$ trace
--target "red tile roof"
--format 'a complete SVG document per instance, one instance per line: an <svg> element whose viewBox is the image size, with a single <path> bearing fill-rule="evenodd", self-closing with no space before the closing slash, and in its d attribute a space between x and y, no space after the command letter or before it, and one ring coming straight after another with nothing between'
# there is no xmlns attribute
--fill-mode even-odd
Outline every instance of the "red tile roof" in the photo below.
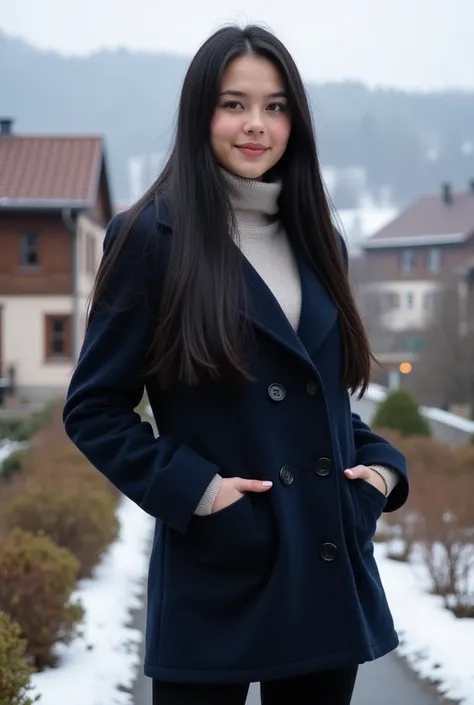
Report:
<svg viewBox="0 0 474 705"><path fill-rule="evenodd" d="M100 173L103 162L103 146L101 137L91 136L44 136L10 135L0 137L0 207L62 207L60 206L90 208L96 199Z"/></svg>
<svg viewBox="0 0 474 705"><path fill-rule="evenodd" d="M441 194L422 197L411 205L397 217L372 236L367 242L368 247L387 246L401 244L400 240L411 239L421 245L425 239L427 245L431 241L462 241L474 233L474 190L463 192L453 192L451 204L445 204Z"/></svg>

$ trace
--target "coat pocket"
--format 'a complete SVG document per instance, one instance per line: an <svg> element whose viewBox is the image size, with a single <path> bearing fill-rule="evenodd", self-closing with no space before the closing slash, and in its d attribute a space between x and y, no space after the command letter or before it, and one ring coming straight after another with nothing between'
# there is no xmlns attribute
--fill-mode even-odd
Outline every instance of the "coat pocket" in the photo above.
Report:
<svg viewBox="0 0 474 705"><path fill-rule="evenodd" d="M260 495L254 495L246 493L234 503L215 513L202 517L195 516L192 520L187 534L201 560L212 563L217 561L221 564L247 564L254 563L271 556L276 534L271 507L268 499Z"/></svg>
<svg viewBox="0 0 474 705"><path fill-rule="evenodd" d="M357 532L359 543L362 549L370 547L377 528L377 523L383 512L387 499L382 492L368 482L361 479L362 480L351 481L353 488L353 496L356 504Z"/></svg>

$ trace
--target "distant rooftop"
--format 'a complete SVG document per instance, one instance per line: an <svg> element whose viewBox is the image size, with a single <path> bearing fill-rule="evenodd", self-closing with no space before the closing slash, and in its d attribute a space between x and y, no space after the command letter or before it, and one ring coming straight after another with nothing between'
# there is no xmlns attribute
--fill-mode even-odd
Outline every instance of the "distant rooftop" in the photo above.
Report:
<svg viewBox="0 0 474 705"><path fill-rule="evenodd" d="M87 208L92 207L95 201L101 172L104 163L103 142L101 136L87 135L16 135L13 130L13 121L8 119L0 119L0 208Z"/></svg>
<svg viewBox="0 0 474 705"><path fill-rule="evenodd" d="M422 197L417 200L390 222L379 230L363 246L367 248L392 247L412 245L446 244L462 242L474 234L474 181L467 191L453 192L449 184L445 184L439 195L430 195Z"/></svg>

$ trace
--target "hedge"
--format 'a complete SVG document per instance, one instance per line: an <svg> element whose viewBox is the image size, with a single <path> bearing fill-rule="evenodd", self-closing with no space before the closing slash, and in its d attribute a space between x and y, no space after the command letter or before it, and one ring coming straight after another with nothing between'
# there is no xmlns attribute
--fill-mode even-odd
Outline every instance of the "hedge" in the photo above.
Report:
<svg viewBox="0 0 474 705"><path fill-rule="evenodd" d="M22 469L23 461L25 455L25 451L21 449L17 449L10 453L0 464L0 477L7 479L11 478L18 472Z"/></svg>
<svg viewBox="0 0 474 705"><path fill-rule="evenodd" d="M74 480L58 478L57 484L46 483L39 478L33 478L24 487L22 492L10 502L6 509L4 521L8 529L16 527L33 533L42 532L49 537L59 546L69 549L79 561L79 578L89 576L108 546L118 537L119 523L115 513L116 506L115 498L103 488L89 481L82 482L80 472Z"/></svg>
<svg viewBox="0 0 474 705"><path fill-rule="evenodd" d="M0 440L7 439L13 441L24 442L29 440L40 430L46 426L51 420L52 409L49 405L40 411L31 414L27 416L16 417L0 420Z"/></svg>
<svg viewBox="0 0 474 705"><path fill-rule="evenodd" d="M71 598L78 579L90 575L106 549L117 537L119 529L116 507L120 493L102 474L97 471L67 438L62 423L62 403L58 402L46 411L28 418L0 422L0 437L26 443L27 448L11 454L5 461L6 477L0 478L0 608L10 619L18 624L25 647L26 663L36 670L56 665L55 644L68 643L76 636L83 617L83 608ZM18 700L18 705L30 705L28 700Z"/></svg>
<svg viewBox="0 0 474 705"><path fill-rule="evenodd" d="M83 617L83 610L80 604L71 600L79 569L79 563L69 550L57 546L47 536L37 536L15 528L6 538L0 548L0 609L20 625L22 635L27 641L26 653L37 670L41 670L56 663L52 648L56 642L69 643L76 634L77 627Z"/></svg>
<svg viewBox="0 0 474 705"><path fill-rule="evenodd" d="M19 625L11 620L4 612L0 610L0 705L31 705L39 700L40 696L36 696L32 699L28 694L31 690L30 677L33 672L33 668L27 664L25 657L26 643L21 637L21 629Z"/></svg>

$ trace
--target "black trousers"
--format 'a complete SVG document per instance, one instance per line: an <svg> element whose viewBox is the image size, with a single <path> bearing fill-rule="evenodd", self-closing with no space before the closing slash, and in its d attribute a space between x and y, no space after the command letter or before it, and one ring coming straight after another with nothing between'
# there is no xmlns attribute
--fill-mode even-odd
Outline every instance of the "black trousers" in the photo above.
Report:
<svg viewBox="0 0 474 705"><path fill-rule="evenodd" d="M358 666L349 668L324 671L304 676L261 683L261 705L350 705L356 679ZM245 705L250 684L225 684L221 685L165 683L160 681L153 681L153 705Z"/></svg>

